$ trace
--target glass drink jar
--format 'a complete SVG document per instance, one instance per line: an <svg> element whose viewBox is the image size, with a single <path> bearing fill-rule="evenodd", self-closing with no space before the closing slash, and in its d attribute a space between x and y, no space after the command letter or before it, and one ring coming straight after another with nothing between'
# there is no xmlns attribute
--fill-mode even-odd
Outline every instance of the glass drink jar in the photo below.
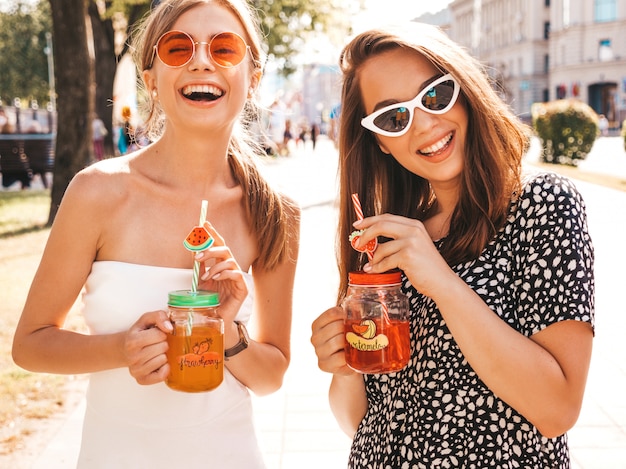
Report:
<svg viewBox="0 0 626 469"><path fill-rule="evenodd" d="M362 272L350 272L347 295L342 305L345 312L344 326L346 361L349 367L360 373L373 374L399 371L407 365L410 357L410 328L408 299L401 291L401 274L398 270L379 274L370 274Z"/></svg>
<svg viewBox="0 0 626 469"><path fill-rule="evenodd" d="M219 386L223 379L224 343L224 327L223 320L218 316L219 296L217 292L199 291L195 292L183 290L169 292L168 301L169 317L174 329L168 337L168 346L167 357L170 368L170 373L166 380L166 384L171 388L179 391L192 392L198 392L209 391Z"/></svg>

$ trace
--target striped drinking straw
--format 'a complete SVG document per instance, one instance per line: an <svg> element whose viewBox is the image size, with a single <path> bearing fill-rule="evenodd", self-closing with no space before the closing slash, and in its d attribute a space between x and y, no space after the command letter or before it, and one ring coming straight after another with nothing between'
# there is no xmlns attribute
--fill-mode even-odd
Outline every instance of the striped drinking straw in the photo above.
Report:
<svg viewBox="0 0 626 469"><path fill-rule="evenodd" d="M362 209L362 208L359 197L357 193L353 193L351 196L355 212L358 220L362 220L364 219L364 215ZM373 261L373 253L369 251L366 251L369 261Z"/></svg>
<svg viewBox="0 0 626 469"><path fill-rule="evenodd" d="M358 220L363 220L364 216L358 193L353 193L351 196L355 212ZM381 295L379 293L380 302L383 312L383 321L389 326L390 322L388 307L385 302ZM367 251L368 259L370 262L373 260L373 252Z"/></svg>
<svg viewBox="0 0 626 469"><path fill-rule="evenodd" d="M192 293L197 293L197 289L199 278L200 262L194 258L193 271L192 283L191 290ZM206 214L208 206L208 200L202 200L201 207L201 211L199 221L199 226L203 226L206 219ZM188 336L191 336L193 325L193 313L190 309L188 313L187 328L186 332Z"/></svg>

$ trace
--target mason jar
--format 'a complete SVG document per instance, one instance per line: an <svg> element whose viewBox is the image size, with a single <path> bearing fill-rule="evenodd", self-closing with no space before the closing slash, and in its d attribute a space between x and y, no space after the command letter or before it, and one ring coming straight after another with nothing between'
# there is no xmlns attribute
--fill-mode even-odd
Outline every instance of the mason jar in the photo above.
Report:
<svg viewBox="0 0 626 469"><path fill-rule="evenodd" d="M342 303L345 313L344 325L346 361L349 367L358 372L369 374L386 373L398 371L405 367L408 363L411 351L410 342L409 300L401 291L401 271L396 271L374 274L358 271L349 273L347 296Z"/></svg>
<svg viewBox="0 0 626 469"><path fill-rule="evenodd" d="M168 337L168 346L167 356L170 367L170 373L165 382L171 388L179 391L192 392L198 392L209 391L219 386L223 379L224 345L224 323L216 311L219 304L219 296L217 292L177 290L168 293L168 306L169 318L173 326L173 331Z"/></svg>

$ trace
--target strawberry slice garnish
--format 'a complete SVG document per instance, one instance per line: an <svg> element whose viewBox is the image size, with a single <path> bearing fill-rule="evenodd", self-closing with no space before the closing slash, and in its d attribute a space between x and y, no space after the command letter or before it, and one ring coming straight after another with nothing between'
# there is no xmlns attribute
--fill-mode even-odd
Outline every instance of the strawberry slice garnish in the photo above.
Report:
<svg viewBox="0 0 626 469"><path fill-rule="evenodd" d="M376 238L369 241L365 246L361 247L357 247L357 245L361 235L364 233L364 230L352 232L349 238L351 245L356 251L361 252L365 252L374 253L377 247L378 243Z"/></svg>

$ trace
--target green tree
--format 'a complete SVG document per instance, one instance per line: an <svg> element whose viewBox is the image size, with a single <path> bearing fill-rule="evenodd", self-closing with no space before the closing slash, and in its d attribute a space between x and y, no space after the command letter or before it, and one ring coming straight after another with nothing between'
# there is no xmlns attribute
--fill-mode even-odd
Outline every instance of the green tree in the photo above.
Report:
<svg viewBox="0 0 626 469"><path fill-rule="evenodd" d="M40 104L49 101L48 68L45 51L46 45L46 33L51 31L51 20L49 4L45 1L41 1L36 4L19 1L0 13L0 98L7 103L18 97L26 101L36 99Z"/></svg>
<svg viewBox="0 0 626 469"><path fill-rule="evenodd" d="M350 16L349 12L350 2L338 0L249 0L259 13L262 29L267 41L269 58L278 61L282 75L288 76L296 71L296 67L293 62L293 57L300 52L304 42L310 39L314 40L316 35L329 33L341 38L350 33L350 26L347 20Z"/></svg>
<svg viewBox="0 0 626 469"><path fill-rule="evenodd" d="M111 0L103 1L89 0L88 10L92 31L95 59L95 112L103 121L109 132L105 140L105 154L114 155L113 129L114 119L112 114L113 92L117 64L128 51L128 36L131 29L148 11L150 7L150 2L146 0Z"/></svg>
<svg viewBox="0 0 626 469"><path fill-rule="evenodd" d="M94 99L93 86L94 81L93 60L89 52L86 18L87 12L85 0L50 0L53 25L53 42L58 119L53 184L51 194L51 204L48 225L51 225L68 184L75 174L87 165L92 154L91 123Z"/></svg>

